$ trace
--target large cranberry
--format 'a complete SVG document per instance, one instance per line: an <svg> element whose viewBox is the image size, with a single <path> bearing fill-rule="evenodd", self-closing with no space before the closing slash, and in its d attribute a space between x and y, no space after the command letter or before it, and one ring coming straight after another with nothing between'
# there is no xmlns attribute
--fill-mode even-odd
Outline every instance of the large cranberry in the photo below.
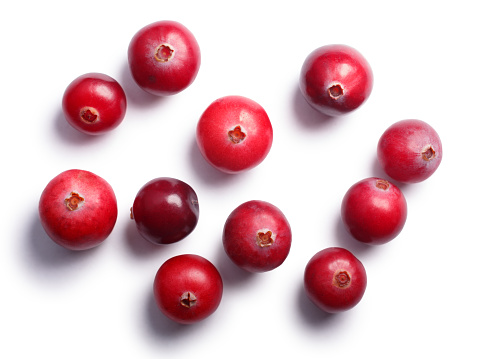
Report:
<svg viewBox="0 0 479 359"><path fill-rule="evenodd" d="M155 244L168 244L177 242L189 235L193 231L197 224L199 216L199 205L197 196L194 190L186 183L177 179L165 177L161 177L152 180L147 183L141 188L137 194L131 209L131 218L135 220L136 225L139 232L145 239Z"/></svg>
<svg viewBox="0 0 479 359"><path fill-rule="evenodd" d="M251 272L265 272L276 268L284 262L288 255L291 247L292 235L290 226L285 216L276 206L264 201L253 200L244 203L239 206L230 214L225 223L223 233L223 244L226 253L235 264L244 269Z"/></svg>
<svg viewBox="0 0 479 359"><path fill-rule="evenodd" d="M398 235L404 227L407 216L407 204L404 196L399 188L392 183L383 179L372 177L360 181L351 186L344 196L341 207L341 217L347 231L357 240L368 244L383 244L390 241Z"/></svg>
<svg viewBox="0 0 479 359"><path fill-rule="evenodd" d="M251 169L263 161L269 152L273 142L273 130L268 116L262 106L250 99L239 96L227 96L215 100L202 114L197 125L196 136L198 147L204 158L214 167L226 173L237 173Z"/></svg>
<svg viewBox="0 0 479 359"><path fill-rule="evenodd" d="M191 324L202 320L206 318L216 311L221 301L223 290L223 283L220 274L214 265L209 261L201 256L190 254L183 254L171 258L164 262L159 269L154 280L153 290L155 299L158 306L162 313L169 318L179 323L186 324Z"/></svg>
<svg viewBox="0 0 479 359"><path fill-rule="evenodd" d="M307 102L315 109L329 116L335 116L344 114L353 111L363 104L367 99L372 91L373 83L373 76L372 71L367 61L358 51L351 47L344 45L327 45L316 49L308 56L303 64L300 75L300 89Z"/></svg>
<svg viewBox="0 0 479 359"><path fill-rule="evenodd" d="M387 129L380 138L377 148L378 161L388 176L397 181L407 183L415 183L423 181L428 178L435 172L442 160L442 143L437 133L430 125L423 121L411 119L396 122Z"/></svg>
<svg viewBox="0 0 479 359"><path fill-rule="evenodd" d="M112 188L104 179L88 171L73 169L61 173L52 179L47 185L41 195L39 203L39 213L41 222L45 230L54 242L66 248L74 250L83 250L95 247L104 241L109 235L113 229L117 219L117 201Z"/></svg>
<svg viewBox="0 0 479 359"><path fill-rule="evenodd" d="M90 73L80 76L72 81L66 89L63 96L62 103L63 112L66 119L69 124L76 129L81 132L92 135L102 134L112 130L118 126L124 119L126 113L127 101L125 93L123 89L117 81L109 76L99 73Z"/></svg>
<svg viewBox="0 0 479 359"><path fill-rule="evenodd" d="M131 73L134 80L142 89L154 95L163 96L176 94L187 88L195 79L199 70L201 61L200 48L193 34L183 25L174 21L158 21L142 28L132 37L128 50L128 60Z"/></svg>
<svg viewBox="0 0 479 359"><path fill-rule="evenodd" d="M333 247L322 250L314 255L310 260L306 266L304 274L304 286L307 295L316 306L329 313L335 313L349 310L358 304L362 298L365 292L367 284L367 277L365 269L362 263L349 251L343 248Z"/></svg>

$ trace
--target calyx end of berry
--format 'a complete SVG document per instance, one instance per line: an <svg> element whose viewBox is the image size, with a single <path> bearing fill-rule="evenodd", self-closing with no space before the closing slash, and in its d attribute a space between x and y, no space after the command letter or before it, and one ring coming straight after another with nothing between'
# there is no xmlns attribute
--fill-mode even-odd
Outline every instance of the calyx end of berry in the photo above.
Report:
<svg viewBox="0 0 479 359"><path fill-rule="evenodd" d="M275 237L272 231L270 230L261 230L257 232L256 241L259 247L263 248L266 247L273 245L275 238L273 237Z"/></svg>
<svg viewBox="0 0 479 359"><path fill-rule="evenodd" d="M183 293L181 297L180 298L180 302L181 306L188 308L192 308L191 307L196 305L197 300L196 296L192 293L188 291L188 292Z"/></svg>
<svg viewBox="0 0 479 359"><path fill-rule="evenodd" d="M83 122L88 124L92 124L98 122L100 118L99 113L95 108L91 107L85 107L80 110L80 117Z"/></svg>
<svg viewBox="0 0 479 359"><path fill-rule="evenodd" d="M333 285L339 288L344 289L348 288L351 284L351 277L348 271L340 269L334 273L333 280Z"/></svg>
<svg viewBox="0 0 479 359"><path fill-rule="evenodd" d="M432 145L428 145L424 147L421 153L422 155L423 160L428 161L430 161L435 158L436 154L436 153Z"/></svg>
<svg viewBox="0 0 479 359"><path fill-rule="evenodd" d="M77 210L82 206L84 202L84 198L80 196L77 192L71 192L69 196L64 201L66 206L68 210L73 211Z"/></svg>
<svg viewBox="0 0 479 359"><path fill-rule="evenodd" d="M246 134L240 125L236 125L235 127L228 131L228 137L231 142L235 144L238 144L245 140L246 136Z"/></svg>
<svg viewBox="0 0 479 359"><path fill-rule="evenodd" d="M175 49L170 44L164 43L158 46L155 50L154 57L156 61L161 62L167 62L173 59L173 58L175 54Z"/></svg>
<svg viewBox="0 0 479 359"><path fill-rule="evenodd" d="M382 179L378 179L376 182L376 187L379 189L384 190L388 190L390 186L390 183L386 180Z"/></svg>
<svg viewBox="0 0 479 359"><path fill-rule="evenodd" d="M336 100L343 96L344 92L344 90L341 84L332 84L328 89L328 93L331 99Z"/></svg>

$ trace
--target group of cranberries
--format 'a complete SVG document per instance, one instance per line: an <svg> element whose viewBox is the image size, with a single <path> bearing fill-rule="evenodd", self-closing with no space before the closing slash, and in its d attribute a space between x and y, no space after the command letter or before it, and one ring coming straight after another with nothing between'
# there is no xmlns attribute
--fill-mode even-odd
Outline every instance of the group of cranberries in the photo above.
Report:
<svg viewBox="0 0 479 359"><path fill-rule="evenodd" d="M97 246L107 238L114 228L118 213L115 192L104 179L88 171L73 169L61 173L50 181L41 195L39 203L40 220L46 232L57 244L72 250L85 250ZM265 159L272 145L273 129L267 114L261 105L248 98L237 96L226 96L211 103L199 118L196 131L198 149L208 163L220 171L233 174L248 170L258 165ZM128 49L128 62L133 79L143 90L158 96L173 95L182 91L194 81L200 66L200 49L192 33L182 25L173 21L159 21L144 27L133 36ZM338 116L357 109L370 95L374 83L370 65L359 52L345 45L327 45L314 50L305 60L300 73L299 87L306 101L315 109L328 116ZM292 236L290 224L279 208L265 201L253 200L239 205L226 219L223 230L224 251L234 264L248 272L265 272L275 269L285 261L290 251ZM159 309L168 317L180 323L193 323L208 317L219 306L223 291L221 274L209 260L197 255L185 254L169 258L158 270L153 285L153 293ZM138 192L129 213L142 237L155 244L164 245L180 241L194 231L199 218L199 202L196 193L187 183L173 178L161 177L149 181ZM384 244L397 236L405 224L407 213L406 200L400 189L390 181L382 178L366 178L352 185L344 196L341 206L341 218L347 231L357 240L372 245ZM442 156L441 141L433 128L421 120L402 120L387 128L378 141L377 158L385 173L393 180L404 183L420 182L431 176L440 164ZM366 289L367 279L364 266L351 252L343 248L334 247L321 250L310 259L304 270L304 287L307 295L319 308L332 313L350 309L360 301ZM109 76L98 73L89 73L76 78L65 90L62 103L65 118L76 129L89 135L98 135L114 129L123 121L127 106L126 95L119 83Z"/></svg>

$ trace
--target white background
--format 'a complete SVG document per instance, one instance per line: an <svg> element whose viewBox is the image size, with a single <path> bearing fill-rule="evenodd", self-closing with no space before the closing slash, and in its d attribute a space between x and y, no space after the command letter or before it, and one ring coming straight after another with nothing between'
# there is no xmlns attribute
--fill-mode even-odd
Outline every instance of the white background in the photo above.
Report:
<svg viewBox="0 0 479 359"><path fill-rule="evenodd" d="M477 36L479 28L472 1L403 1L395 3L383 1L299 1L284 2L240 1L155 1L105 2L97 1L40 1L12 2L0 11L1 55L0 75L2 140L0 275L1 291L0 321L1 335L0 356L6 358L77 358L92 357L178 358L273 357L369 357L477 357L477 322L479 318L477 286L478 221L477 160L479 58ZM379 247L362 246L347 235L339 219L341 197L354 182L370 176L384 176L376 162L376 145L381 134L390 124L406 118L420 118L434 127L443 141L443 163L432 177L419 184L401 186L408 202L408 218L403 231L394 241ZM105 178L116 192L120 214L111 236L97 249L75 254L54 244L45 234L38 220L37 204L42 190L54 176L70 168L89 170ZM273 146L266 160L252 171L238 175L224 175L205 163L195 144L195 126L203 110L217 97L240 94L259 102L269 114L274 130ZM194 84L174 97L156 98L141 91L129 76L126 53L129 41L137 30L152 22L167 19L180 21L194 33L202 52L202 65ZM304 59L315 47L340 42L357 48L369 61L376 79L371 97L361 108L347 116L326 121L306 104L298 91L298 75ZM290 221L294 237L290 255L281 267L267 273L250 275L235 267L224 254L220 238L225 219L236 206L252 198L268 201L279 207ZM224 278L223 302L213 316L194 326L180 326L164 318L153 302L152 283L157 269L170 256L192 252L212 260ZM128 213L139 187L157 176L175 177L189 183L199 195L201 215L196 230L182 242L157 248L139 237ZM352 251L366 266L369 287L359 305L346 313L326 316L304 296L302 278L305 265L316 252L330 246L342 246ZM128 97L126 120L114 131L99 138L78 133L64 121L60 108L64 89L75 77L88 72L102 72L119 80Z"/></svg>

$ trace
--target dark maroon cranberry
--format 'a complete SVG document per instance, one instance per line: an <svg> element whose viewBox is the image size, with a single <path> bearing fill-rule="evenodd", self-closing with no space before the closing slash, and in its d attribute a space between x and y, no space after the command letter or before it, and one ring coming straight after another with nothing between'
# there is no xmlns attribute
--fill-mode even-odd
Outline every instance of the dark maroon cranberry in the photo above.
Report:
<svg viewBox="0 0 479 359"><path fill-rule="evenodd" d="M367 278L365 269L361 262L349 251L343 248L333 247L322 250L314 255L307 264L304 274L304 286L307 295L316 306L329 313L334 313L349 310L358 304L362 298L365 292L367 283Z"/></svg>
<svg viewBox="0 0 479 359"><path fill-rule="evenodd" d="M220 274L214 265L209 261L201 256L190 254L186 254L173 257L167 260L159 269L155 277L153 289L156 302L162 313L169 318L177 322L184 324L191 324L202 320L206 318L216 311L221 301L223 290L223 283Z"/></svg>
<svg viewBox="0 0 479 359"><path fill-rule="evenodd" d="M189 185L182 181L173 178L161 177L150 181L141 188L135 198L131 212L131 218L135 220L138 231L147 240L155 244L169 244L179 241L187 236L193 231L197 224L199 216L199 205L197 196L195 192Z"/></svg>
<svg viewBox="0 0 479 359"><path fill-rule="evenodd" d="M238 266L250 272L265 272L276 268L284 262L288 255L290 250L292 238L291 228L284 214L277 207L267 202L255 200L243 203L239 206L230 214L225 223L223 233L223 244L226 253L233 262Z"/></svg>

